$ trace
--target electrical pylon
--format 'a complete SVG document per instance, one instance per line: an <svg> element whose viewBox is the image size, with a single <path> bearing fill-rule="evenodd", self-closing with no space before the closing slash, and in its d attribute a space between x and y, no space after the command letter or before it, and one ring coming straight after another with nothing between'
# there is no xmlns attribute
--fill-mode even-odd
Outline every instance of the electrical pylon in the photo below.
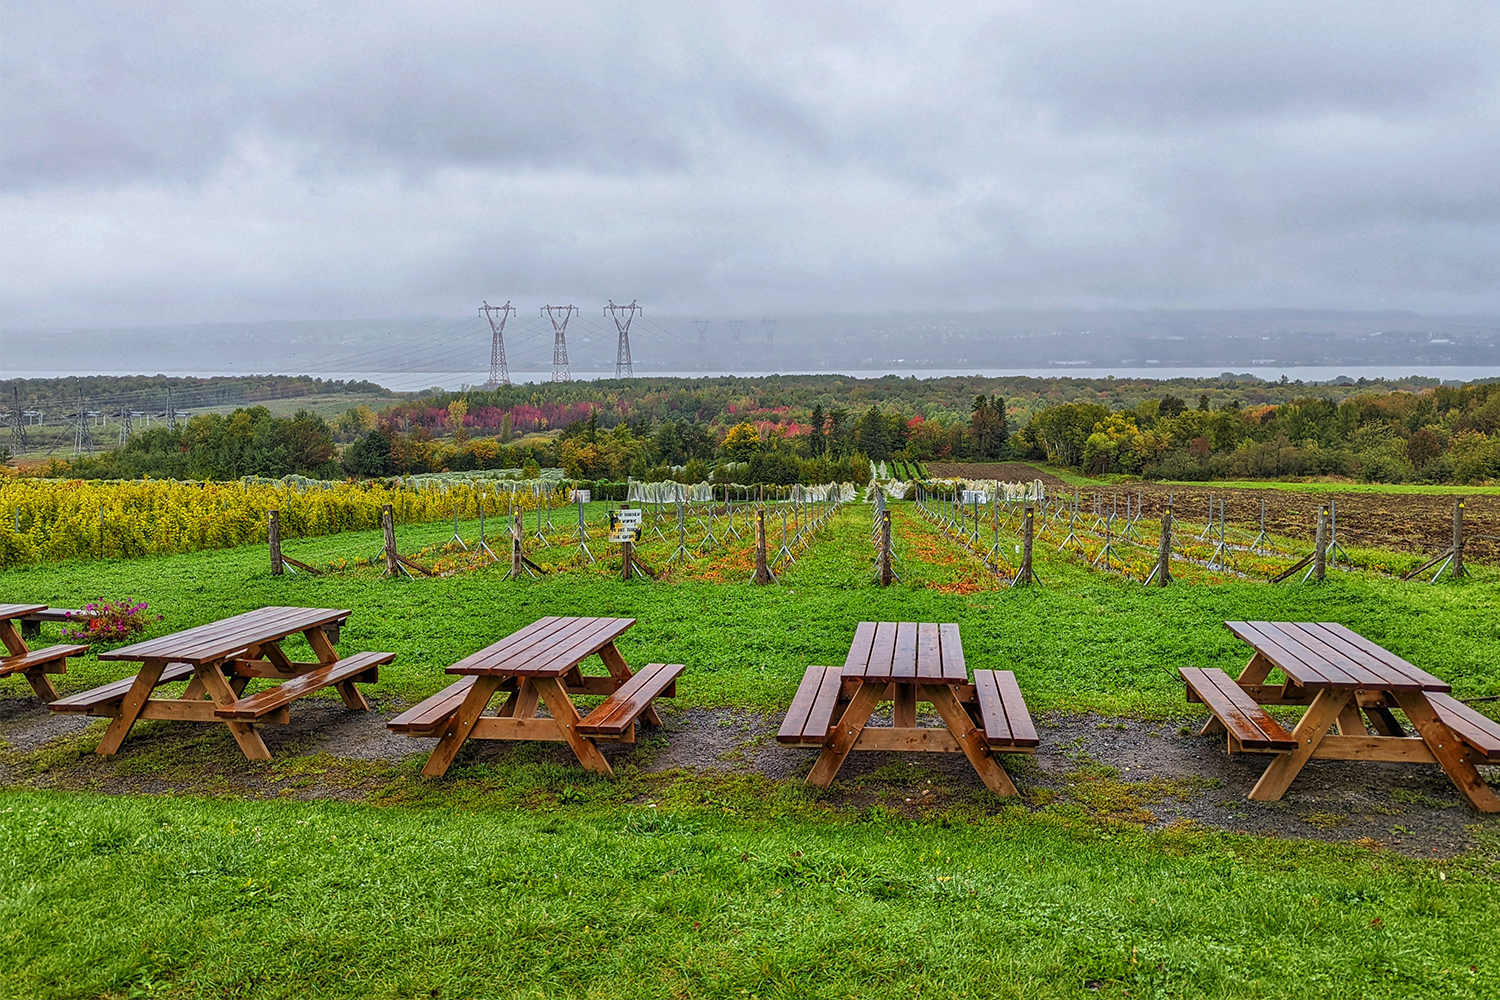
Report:
<svg viewBox="0 0 1500 1000"><path fill-rule="evenodd" d="M766 336L766 360L768 369L772 364L774 354L773 345L773 337L778 321L775 317L763 317L762 322Z"/></svg>
<svg viewBox="0 0 1500 1000"><path fill-rule="evenodd" d="M628 305L616 305L610 299L603 311L612 318L617 328L618 336L616 370L616 378L624 378L633 377L633 364L629 340L629 330L635 316L643 311L634 300Z"/></svg>
<svg viewBox="0 0 1500 1000"><path fill-rule="evenodd" d="M13 386L13 409L12 414L13 420L11 429L12 453L17 456L27 450L27 437L18 386Z"/></svg>
<svg viewBox="0 0 1500 1000"><path fill-rule="evenodd" d="M729 325L732 336L732 359L734 365L737 371L741 366L740 337L740 331L743 326L743 320L730 320Z"/></svg>
<svg viewBox="0 0 1500 1000"><path fill-rule="evenodd" d="M91 455L94 453L94 443L87 417L81 387L79 387L77 398L77 419L75 425L75 436L74 453L75 457L85 452Z"/></svg>
<svg viewBox="0 0 1500 1000"><path fill-rule="evenodd" d="M708 319L694 319L694 324L697 330L698 360L698 368L703 371L706 367L706 331L710 323Z"/></svg>
<svg viewBox="0 0 1500 1000"><path fill-rule="evenodd" d="M508 300L502 307L490 307L486 300L479 311L487 319L492 330L492 349L489 378L485 389L492 390L501 385L511 385L503 337L503 331L509 316L516 311ZM496 323L495 314L499 314L500 320Z"/></svg>
<svg viewBox="0 0 1500 1000"><path fill-rule="evenodd" d="M565 332L572 315L578 311L574 305L562 306L548 305L541 308L541 314L548 317L554 329L554 352L552 378L553 382L571 382L568 353L565 338Z"/></svg>

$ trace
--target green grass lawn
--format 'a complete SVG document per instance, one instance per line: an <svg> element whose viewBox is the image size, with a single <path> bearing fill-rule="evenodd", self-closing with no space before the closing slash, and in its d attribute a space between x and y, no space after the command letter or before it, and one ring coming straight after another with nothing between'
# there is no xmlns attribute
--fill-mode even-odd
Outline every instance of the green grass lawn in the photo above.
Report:
<svg viewBox="0 0 1500 1000"><path fill-rule="evenodd" d="M1238 836L1184 827L1151 833L1066 805L1037 811L975 792L917 823L881 807L837 808L799 783L743 774L592 777L576 768L524 761L502 775L431 783L407 773L367 802L303 802L0 790L0 997L521 997L961 997L1488 997L1500 995L1500 966L1490 946L1500 909L1497 844L1450 861L1412 859L1378 848ZM444 666L544 614L630 615L639 621L620 643L627 660L685 662L680 704L784 709L806 664L840 664L858 620L959 621L970 666L1014 669L1033 710L1070 709L1160 717L1192 714L1170 669L1184 664L1238 668L1249 652L1222 627L1223 619L1336 619L1453 682L1459 696L1500 693L1500 592L1489 569L1469 583L1432 586L1339 572L1321 587L1242 582L1148 590L1038 547L1042 588L1001 590L973 559L900 504L893 506L904 583L882 590L871 581L868 506L843 510L774 588L741 584L746 559L742 541L660 581L621 582L608 564L515 582L493 568L437 579L382 581L374 570L273 579L263 546L142 559L23 567L0 573L0 601L76 606L98 598L137 597L165 616L153 632L173 631L272 603L352 609L340 649L395 651L372 694L417 698L445 684ZM375 532L290 541L289 553L315 564L379 550ZM124 676L126 667L84 657L60 680L67 691ZM443 542L451 524L402 526L403 552ZM646 561L662 566L672 546L647 544Z"/></svg>
<svg viewBox="0 0 1500 1000"><path fill-rule="evenodd" d="M0 994L13 997L1201 997L1493 997L1500 989L1500 966L1490 945L1500 909L1491 870L1475 861L1425 862L1359 848L1177 831L1153 834L1017 809L914 825L876 809L854 818L830 817L798 789L761 785L703 802L526 811L0 793Z"/></svg>

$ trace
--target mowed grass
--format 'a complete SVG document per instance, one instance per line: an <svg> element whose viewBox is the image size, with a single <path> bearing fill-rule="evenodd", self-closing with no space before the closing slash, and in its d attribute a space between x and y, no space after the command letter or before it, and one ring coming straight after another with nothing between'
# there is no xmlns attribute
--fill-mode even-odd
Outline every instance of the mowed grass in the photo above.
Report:
<svg viewBox="0 0 1500 1000"><path fill-rule="evenodd" d="M629 616L638 621L619 643L629 663L680 662L688 667L678 686L681 705L785 708L806 665L842 665L855 625L862 620L959 622L970 667L1014 670L1034 710L1060 708L1160 716L1189 712L1173 671L1184 664L1238 670L1250 652L1221 626L1224 620L1324 620L1341 622L1453 683L1460 697L1500 693L1500 592L1494 571L1480 566L1475 581L1435 586L1338 571L1322 586L1246 582L1152 588L1093 570L1039 543L1035 559L1044 587L1005 589L961 548L941 537L906 504L893 505L901 584L882 589L873 581L868 505L843 509L774 587L693 579L716 560L730 566L723 579L743 580L748 540L705 558L673 582L619 581L617 553L594 567L513 581L500 566L437 579L383 580L374 568L323 576L272 577L264 546L127 560L93 561L16 568L0 573L0 600L76 607L106 597L143 600L164 617L151 634L178 630L270 604L346 608L353 612L340 644L343 651L380 650L398 654L372 692L418 699L446 685L445 666L544 615ZM310 563L377 552L382 542L374 531L289 542L287 551ZM59 687L69 692L127 675L128 666L87 657L72 662ZM402 526L399 544L405 552L440 543L452 533L452 524ZM648 561L660 565L672 547L657 541L647 552ZM466 538L477 536L477 524L462 524Z"/></svg>
<svg viewBox="0 0 1500 1000"><path fill-rule="evenodd" d="M1491 946L1500 909L1491 872L1473 861L1427 863L1367 849L1175 830L1151 835L1017 809L916 825L875 810L854 818L829 817L792 786L764 785L700 803L506 812L0 792L0 993L12 997L1173 997L1493 997L1500 989L1500 965Z"/></svg>

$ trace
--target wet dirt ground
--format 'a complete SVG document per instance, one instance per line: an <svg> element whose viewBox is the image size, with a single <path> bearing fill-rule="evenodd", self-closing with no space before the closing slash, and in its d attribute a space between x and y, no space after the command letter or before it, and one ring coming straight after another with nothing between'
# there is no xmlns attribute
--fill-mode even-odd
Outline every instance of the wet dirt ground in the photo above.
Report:
<svg viewBox="0 0 1500 1000"><path fill-rule="evenodd" d="M1500 817L1484 816L1465 806L1437 766L1367 762L1311 761L1280 803L1248 802L1246 795L1269 760L1259 755L1227 756L1222 737L1197 735L1197 723L1052 713L1036 718L1042 745L1036 754L1001 758L1031 809L1075 808L1097 817L1155 828L1184 823L1266 836L1364 843L1427 856L1451 856L1476 847L1476 836L1500 834ZM318 761L290 787L283 772L244 760L224 727L162 722L139 723L119 755L105 759L91 752L106 720L52 714L32 698L0 698L0 787L47 787L113 793L210 792L254 796L363 798L395 777L412 774L436 741L389 732L384 722L404 707L399 699L376 703L372 712L350 712L336 701L312 698L299 703L290 724L260 730L276 761ZM667 710L664 732L643 726L636 744L602 744L614 767L632 764L649 773L757 774L778 782L801 782L817 751L776 744L777 715L728 710ZM837 808L862 809L877 805L915 817L981 795L984 786L961 753L860 752L851 755L826 799ZM503 762L519 745L473 740L459 753L457 767ZM577 766L563 744L526 744L525 760ZM1500 783L1500 768L1480 768L1487 780ZM889 716L875 716L872 725L889 724ZM918 724L937 726L929 716Z"/></svg>

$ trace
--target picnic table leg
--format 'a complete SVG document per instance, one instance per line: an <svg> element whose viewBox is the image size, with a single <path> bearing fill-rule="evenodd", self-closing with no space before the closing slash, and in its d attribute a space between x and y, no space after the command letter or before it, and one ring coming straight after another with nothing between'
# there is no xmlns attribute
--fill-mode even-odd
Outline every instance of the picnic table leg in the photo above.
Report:
<svg viewBox="0 0 1500 1000"><path fill-rule="evenodd" d="M599 774L612 775L612 769L600 750L591 740L576 731L581 718L570 700L560 679L553 677L532 679L532 685L551 714L562 734L585 769Z"/></svg>
<svg viewBox="0 0 1500 1000"><path fill-rule="evenodd" d="M96 753L102 755L111 755L117 752L157 683L166 664L161 660L146 660L121 703L120 713L109 725Z"/></svg>
<svg viewBox="0 0 1500 1000"><path fill-rule="evenodd" d="M1374 706L1363 709L1371 725L1378 735L1392 737L1404 737L1406 733L1389 708L1381 706Z"/></svg>
<svg viewBox="0 0 1500 1000"><path fill-rule="evenodd" d="M894 689L893 720L893 726L897 728L911 728L916 726L917 708L917 685L913 683L902 683L898 682L891 685Z"/></svg>
<svg viewBox="0 0 1500 1000"><path fill-rule="evenodd" d="M1351 736L1367 736L1368 732L1358 704L1357 705L1357 696L1351 697L1338 716L1337 724L1340 735Z"/></svg>
<svg viewBox="0 0 1500 1000"><path fill-rule="evenodd" d="M337 663L339 656L321 625L304 631L304 635L320 664L327 666ZM369 705L352 680L347 680L334 685L347 708L358 711L369 711Z"/></svg>
<svg viewBox="0 0 1500 1000"><path fill-rule="evenodd" d="M621 684L630 679L632 675L631 671L623 657L618 651L614 643L610 642L599 650L599 655L614 679ZM663 723L653 705L649 705L642 714L643 718L653 726L662 727Z"/></svg>
<svg viewBox="0 0 1500 1000"><path fill-rule="evenodd" d="M1488 813L1500 812L1500 800L1466 757L1464 746L1447 725L1439 718L1425 694L1419 691L1393 691L1398 704L1405 713L1458 791L1475 810Z"/></svg>
<svg viewBox="0 0 1500 1000"><path fill-rule="evenodd" d="M1298 743L1296 750L1278 754L1268 766L1247 797L1259 801L1275 801L1279 800L1321 742L1330 727L1353 697L1353 692L1348 690L1337 691L1326 689L1319 691L1292 732Z"/></svg>
<svg viewBox="0 0 1500 1000"><path fill-rule="evenodd" d="M967 712L960 703L950 687L933 685L924 689L976 771L990 790L1004 796L1019 796L1018 791Z"/></svg>
<svg viewBox="0 0 1500 1000"><path fill-rule="evenodd" d="M500 678L491 676L479 676L470 688L459 708L449 719L443 735L420 773L428 777L441 777L446 773L458 751L473 729L491 698L502 682Z"/></svg>
<svg viewBox="0 0 1500 1000"><path fill-rule="evenodd" d="M45 703L49 703L58 699L59 695L44 671L39 668L34 670L25 671L24 675L39 699Z"/></svg>
<svg viewBox="0 0 1500 1000"><path fill-rule="evenodd" d="M218 707L226 707L238 700L250 678L246 677L225 678L220 662L195 665L195 679L201 680L203 687ZM248 760L271 760L271 755L261 736L252 723L236 720L223 720Z"/></svg>
<svg viewBox="0 0 1500 1000"><path fill-rule="evenodd" d="M831 731L831 739L819 756L806 780L807 784L825 788L829 787L887 688L887 682L861 682L846 708Z"/></svg>

